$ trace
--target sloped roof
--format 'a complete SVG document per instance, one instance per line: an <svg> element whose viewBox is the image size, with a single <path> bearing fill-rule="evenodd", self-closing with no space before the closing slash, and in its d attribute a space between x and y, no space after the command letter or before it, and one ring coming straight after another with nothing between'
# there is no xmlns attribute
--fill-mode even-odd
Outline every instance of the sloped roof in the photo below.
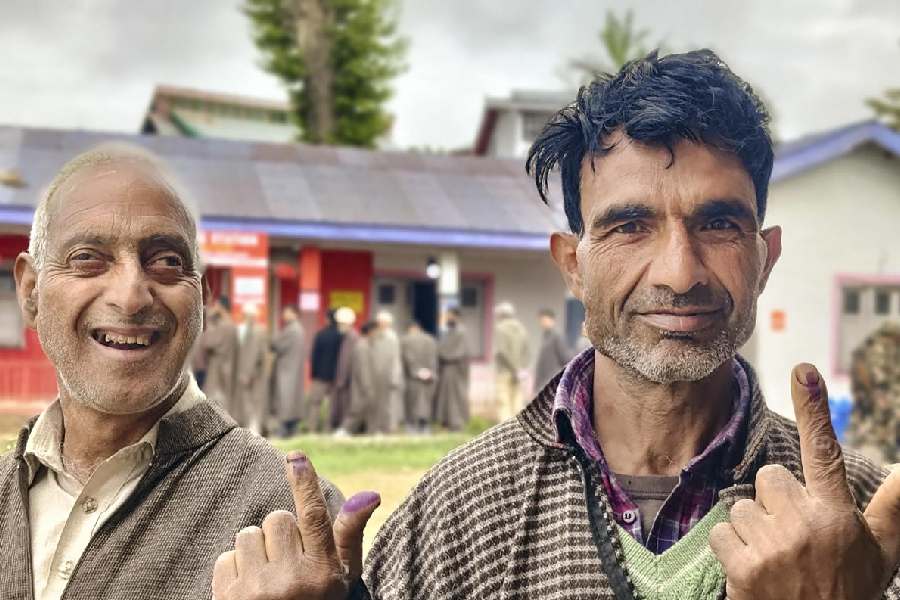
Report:
<svg viewBox="0 0 900 600"><path fill-rule="evenodd" d="M433 245L546 249L548 232L564 227L564 216L540 203L521 161L462 156L435 155L282 144L9 127L0 127L0 167L19 170L27 188L0 187L0 222L28 223L42 187L48 183L65 161L81 151L111 139L136 143L164 157L196 197L206 228L254 229L288 237L428 244Z"/></svg>
<svg viewBox="0 0 900 600"><path fill-rule="evenodd" d="M289 112L290 108L288 101L266 99L240 95L222 93L205 90L160 84L155 87L151 101L151 106L158 100L176 98L194 99L213 103L233 105L285 112Z"/></svg>
<svg viewBox="0 0 900 600"><path fill-rule="evenodd" d="M774 165L771 179L773 183L798 174L847 154L865 144L873 143L900 158L900 133L875 120L868 120L804 137L781 144L776 148Z"/></svg>

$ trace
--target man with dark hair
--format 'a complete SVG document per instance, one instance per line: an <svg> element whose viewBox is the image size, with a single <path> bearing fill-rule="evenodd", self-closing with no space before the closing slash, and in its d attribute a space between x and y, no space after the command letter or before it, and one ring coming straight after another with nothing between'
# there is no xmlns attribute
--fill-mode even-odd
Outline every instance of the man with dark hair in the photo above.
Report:
<svg viewBox="0 0 900 600"><path fill-rule="evenodd" d="M437 346L438 360L438 385L435 398L435 422L452 431L459 431L468 423L470 415L469 406L469 368L470 354L466 331L461 322L461 311L456 307L450 307L444 313L444 329Z"/></svg>
<svg viewBox="0 0 900 600"><path fill-rule="evenodd" d="M572 294L586 306L585 330L594 347L578 355L521 413L453 452L429 472L385 524L368 555L365 575L355 592L385 599L518 598L654 598L756 600L867 600L900 598L900 473L891 474L838 444L829 417L825 382L812 364L795 365L789 380L797 424L767 410L751 365L735 353L753 331L757 299L782 250L779 227L762 228L773 151L764 107L752 90L709 50L659 57L653 53L593 82L551 120L532 147L527 165L544 197L551 170L559 165L570 233L553 233L550 250ZM358 557L350 531L342 531L324 544L307 548L267 588L289 590L291 598L340 598L320 593L324 573L341 573L341 557ZM265 571L250 571L234 580L236 593L218 598L253 598L238 591L254 585Z"/></svg>
<svg viewBox="0 0 900 600"><path fill-rule="evenodd" d="M372 433L377 425L375 420L376 412L374 406L376 402L375 393L375 378L373 368L371 338L377 326L375 322L369 320L360 327L360 335L353 346L350 361L350 402L347 408L347 415L341 428L338 433L343 435L347 433L354 434L363 432Z"/></svg>
<svg viewBox="0 0 900 600"><path fill-rule="evenodd" d="M343 335L339 330L335 317L335 310L329 310L327 314L327 325L317 332L314 338L311 353L311 382L310 391L306 398L307 422L310 431L320 431L322 419L322 404L324 400L328 409L325 418L325 429L330 430L332 426L331 417L335 381L337 366Z"/></svg>
<svg viewBox="0 0 900 600"><path fill-rule="evenodd" d="M542 386L562 370L571 358L572 352L565 340L564 336L556 328L556 316L553 310L544 308L539 311L538 318L542 333L541 341L535 366L535 386Z"/></svg>
<svg viewBox="0 0 900 600"><path fill-rule="evenodd" d="M412 431L419 433L426 433L431 422L437 372L437 343L433 336L423 330L419 323L414 320L409 324L406 334L400 339L402 360L405 379L405 388L404 392L406 425Z"/></svg>

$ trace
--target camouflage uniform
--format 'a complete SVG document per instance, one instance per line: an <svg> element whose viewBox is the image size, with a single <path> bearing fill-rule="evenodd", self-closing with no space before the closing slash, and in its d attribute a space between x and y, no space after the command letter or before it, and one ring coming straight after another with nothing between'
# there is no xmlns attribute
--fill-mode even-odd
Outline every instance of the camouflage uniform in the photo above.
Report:
<svg viewBox="0 0 900 600"><path fill-rule="evenodd" d="M886 463L894 463L900 460L900 383L900 323L887 323L874 332L853 353L851 369L851 382L854 405L847 433L847 441L849 445L859 449L872 459Z"/></svg>

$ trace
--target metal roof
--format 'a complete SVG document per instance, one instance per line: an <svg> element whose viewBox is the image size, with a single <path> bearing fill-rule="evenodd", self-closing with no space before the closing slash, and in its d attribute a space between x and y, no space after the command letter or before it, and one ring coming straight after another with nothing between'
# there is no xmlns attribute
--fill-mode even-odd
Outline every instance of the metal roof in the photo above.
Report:
<svg viewBox="0 0 900 600"><path fill-rule="evenodd" d="M165 158L197 199L204 228L249 227L275 235L320 239L350 239L436 245L546 249L548 232L565 227L563 212L548 208L539 201L532 181L525 175L522 161L286 144L9 127L0 127L0 168L18 170L27 185L23 188L0 186L0 222L27 223L41 190L67 160L80 152L106 141L115 140L139 144Z"/></svg>
<svg viewBox="0 0 900 600"><path fill-rule="evenodd" d="M167 160L197 198L204 227L230 229L251 227L274 235L299 238L522 249L547 249L547 233L567 227L562 209L545 207L538 199L531 180L525 175L522 161L457 155L438 155L313 146L27 128L0 126L0 170L15 171L25 186L0 185L0 223L29 225L32 211L42 189L66 161L79 152L109 140L127 141L146 147ZM771 181L778 182L846 154L864 144L873 143L900 157L900 134L877 121L864 121L778 146Z"/></svg>
<svg viewBox="0 0 900 600"><path fill-rule="evenodd" d="M771 183L799 174L817 166L831 161L852 151L865 144L875 144L900 158L900 133L876 120L868 120L804 137L779 145L776 149Z"/></svg>

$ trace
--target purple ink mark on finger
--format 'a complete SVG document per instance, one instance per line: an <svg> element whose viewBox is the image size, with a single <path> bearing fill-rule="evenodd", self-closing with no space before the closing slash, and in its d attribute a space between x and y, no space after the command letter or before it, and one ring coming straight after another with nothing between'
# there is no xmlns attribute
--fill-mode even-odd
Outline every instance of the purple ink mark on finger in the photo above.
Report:
<svg viewBox="0 0 900 600"><path fill-rule="evenodd" d="M287 457L287 462L291 465L294 475L298 477L304 474L309 469L310 465L308 458L303 453L293 453Z"/></svg>
<svg viewBox="0 0 900 600"><path fill-rule="evenodd" d="M370 491L365 491L356 494L346 501L342 507L341 511L347 513L354 513L365 508L372 506L373 504L380 503L381 499L378 493Z"/></svg>

